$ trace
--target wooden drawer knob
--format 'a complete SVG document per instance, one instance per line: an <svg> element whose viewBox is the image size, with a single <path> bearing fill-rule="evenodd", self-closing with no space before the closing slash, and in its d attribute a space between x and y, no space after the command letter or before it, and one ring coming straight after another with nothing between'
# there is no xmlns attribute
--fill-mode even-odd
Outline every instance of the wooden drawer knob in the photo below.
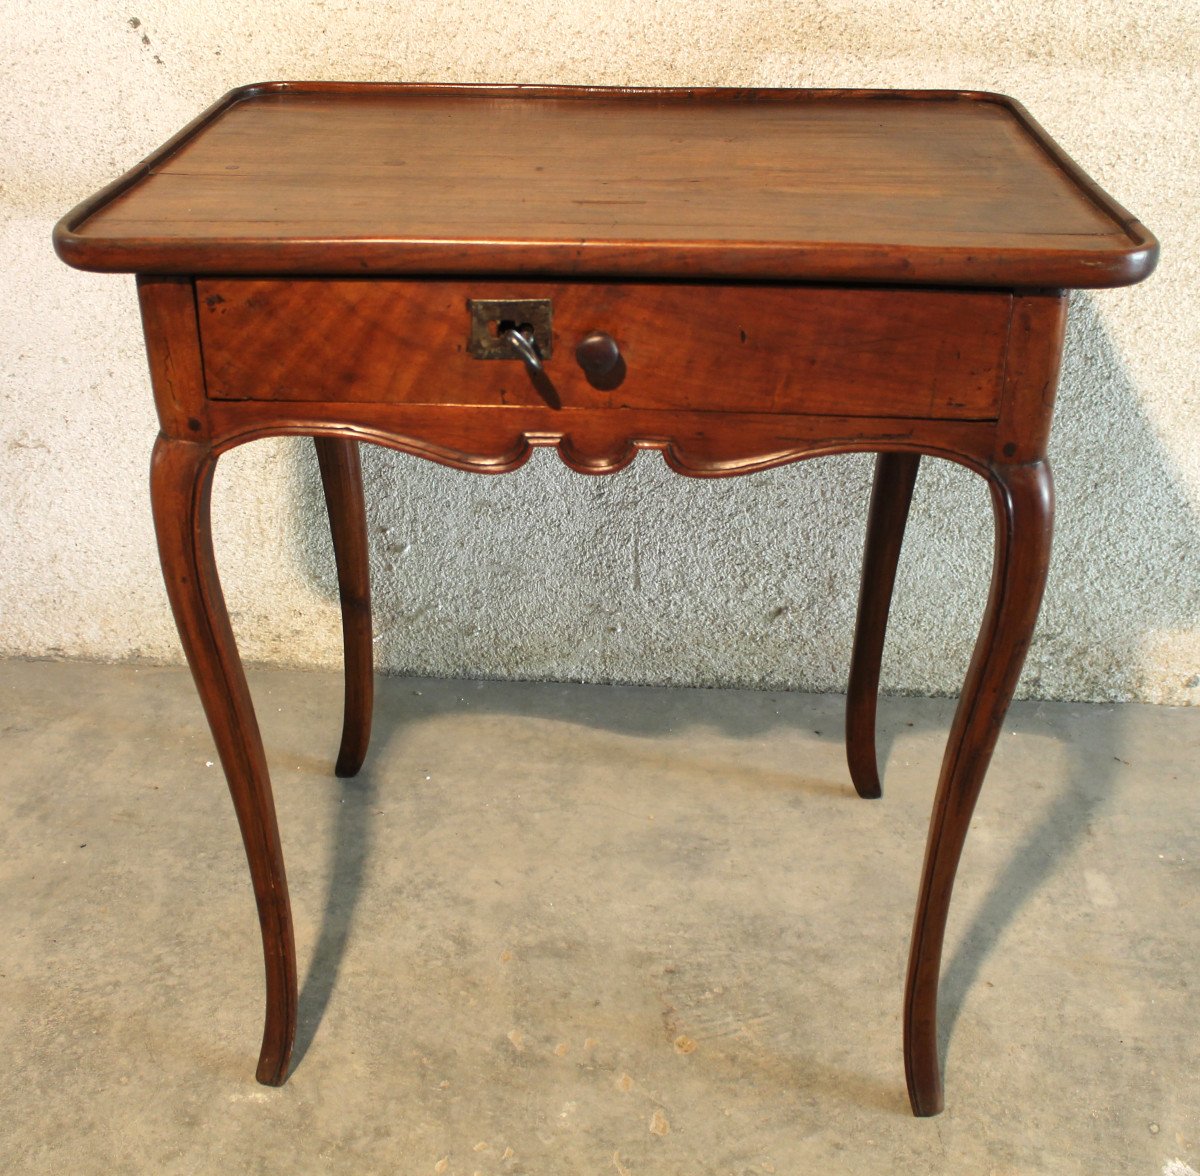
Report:
<svg viewBox="0 0 1200 1176"><path fill-rule="evenodd" d="M625 374L625 364L616 340L605 332L595 331L586 335L576 346L576 359L591 384L601 389L610 390L620 384Z"/></svg>

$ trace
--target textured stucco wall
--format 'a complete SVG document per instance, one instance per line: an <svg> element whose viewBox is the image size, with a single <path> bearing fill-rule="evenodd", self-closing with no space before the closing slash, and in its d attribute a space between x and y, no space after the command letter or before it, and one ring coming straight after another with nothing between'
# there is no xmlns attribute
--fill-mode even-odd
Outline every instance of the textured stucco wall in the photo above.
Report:
<svg viewBox="0 0 1200 1176"><path fill-rule="evenodd" d="M61 0L45 7L3 0L0 213L0 653L177 660L176 638L159 581L146 494L147 460L155 429L131 278L77 274L53 258L49 230L61 212L130 165L232 85L275 77L385 80L984 88L1016 95L1062 144L1165 242L1160 271L1143 287L1074 297L1054 444L1060 515L1049 593L1021 692L1056 698L1200 702L1200 499L1197 258L1200 8L1194 0L1153 0L1133 8L1118 0L783 0L573 0L402 3ZM377 450L366 453L381 668L438 674L844 687L871 459L829 459L719 484L678 479L652 454L612 479L583 479L543 453L514 476L480 479ZM246 657L327 666L340 658L336 598L315 462L304 442L249 445L223 460L215 500L219 558ZM984 600L991 527L983 484L955 467L927 460L919 483L884 670L887 689L956 692Z"/></svg>

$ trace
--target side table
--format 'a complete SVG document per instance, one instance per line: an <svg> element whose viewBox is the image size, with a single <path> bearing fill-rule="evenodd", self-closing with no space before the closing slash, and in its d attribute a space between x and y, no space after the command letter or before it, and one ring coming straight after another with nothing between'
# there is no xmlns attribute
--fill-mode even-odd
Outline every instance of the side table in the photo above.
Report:
<svg viewBox="0 0 1200 1176"><path fill-rule="evenodd" d="M356 774L367 751L373 700L367 537L357 443L366 440L480 474L511 471L544 445L581 473L609 474L653 448L680 474L723 478L827 453L877 452L848 697L846 736L851 777L860 797L880 796L873 725L885 627L909 503L922 454L957 461L988 481L995 517L995 560L987 609L948 741L933 810L905 985L904 1058L913 1113L936 1114L944 1103L935 1029L938 979L949 898L971 814L1030 640L1045 584L1054 506L1046 453L1070 288L1134 284L1154 269L1156 240L1070 161L1016 102L995 94L950 92L620 89L269 83L232 91L134 169L66 215L53 234L59 257L82 269L136 273L160 431L153 453L151 496L167 592L234 800L257 900L266 960L266 1021L257 1078L275 1086L286 1080L296 1024L297 984L291 912L266 760L214 563L208 504L219 455L260 436L313 435L330 516L343 618L347 698L337 774Z"/></svg>

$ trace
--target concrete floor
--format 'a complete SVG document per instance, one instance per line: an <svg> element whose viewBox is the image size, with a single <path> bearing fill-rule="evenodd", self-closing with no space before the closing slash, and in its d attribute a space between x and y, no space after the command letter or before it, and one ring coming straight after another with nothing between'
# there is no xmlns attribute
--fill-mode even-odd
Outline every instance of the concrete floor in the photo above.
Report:
<svg viewBox="0 0 1200 1176"><path fill-rule="evenodd" d="M1189 1173L1200 1166L1197 993L1200 710L1035 704L1014 706L980 804L953 907L942 990L948 1110L932 1121L909 1117L901 1062L899 1013L908 933L931 793L952 704L942 700L887 699L881 710L887 768L882 802L858 801L842 764L840 698L761 693L404 680L381 680L373 751L359 780L339 782L330 774L341 712L338 676L262 670L251 674L274 780L296 918L302 982L299 1060L286 1087L270 1091L252 1079L261 1022L261 958L248 878L224 782L186 672L172 669L0 662L0 999L0 1170L6 1173L762 1174L767 1173Z"/></svg>

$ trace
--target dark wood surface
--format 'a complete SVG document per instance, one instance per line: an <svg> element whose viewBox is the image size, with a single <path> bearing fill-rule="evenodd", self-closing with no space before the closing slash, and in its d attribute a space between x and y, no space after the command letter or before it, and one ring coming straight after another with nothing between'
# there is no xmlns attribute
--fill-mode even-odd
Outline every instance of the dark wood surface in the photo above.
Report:
<svg viewBox="0 0 1200 1176"><path fill-rule="evenodd" d="M467 352L468 299L547 298L553 302L554 351L543 364L562 408L620 408L991 419L998 415L1012 300L1008 293L745 285L459 281L209 279L196 283L208 395L216 399L518 406L541 405L547 399L521 363L477 360ZM614 387L595 388L576 361L575 346L597 328L613 335L626 364L623 379Z"/></svg>
<svg viewBox="0 0 1200 1176"><path fill-rule="evenodd" d="M822 91L639 91L277 83L231 92L188 133L61 221L54 239L63 258L86 269L197 273L518 273L755 278L1003 286L1106 286L1138 280L1152 270L1158 251L1152 236L1063 156L1021 107L1003 96L952 92Z"/></svg>
<svg viewBox="0 0 1200 1176"><path fill-rule="evenodd" d="M877 456L868 516L854 642L847 688L846 719L846 750L851 779L860 797L875 799L882 795L876 752L876 719L881 665L889 612L903 538L920 461L920 454L885 452Z"/></svg>
<svg viewBox="0 0 1200 1176"><path fill-rule="evenodd" d="M1066 287L1134 282L1152 269L1158 247L1141 226L1097 189L1012 101L985 95L765 91L618 91L317 85L250 87L223 100L135 170L66 216L54 233L61 256L84 268L135 268L161 433L153 454L151 492L166 587L234 800L258 903L266 967L267 1014L257 1076L276 1085L286 1079L297 1019L296 960L283 860L263 747L214 564L209 513L212 475L221 453L262 436L313 435L331 521L346 649L346 703L337 774L357 772L367 751L371 718L371 633L368 538L357 444L366 440L468 471L503 474L546 446L581 473L612 474L648 448L688 476L728 477L827 453L878 452L846 716L850 775L862 797L881 794L873 731L885 626L919 458L944 457L974 470L989 484L997 530L992 589L942 764L914 925L904 1007L904 1059L913 1113L934 1115L943 1105L937 1034L937 985L950 894L974 805L1032 635L1048 564L1053 508L1047 449L1066 320ZM468 299L548 298L555 322L540 376L519 359L478 359L468 353Z"/></svg>
<svg viewBox="0 0 1200 1176"><path fill-rule="evenodd" d="M334 773L343 778L355 776L363 765L369 745L373 707L373 645L367 528L358 441L318 436L314 440L331 529L343 624L345 691L343 730Z"/></svg>
<svg viewBox="0 0 1200 1176"><path fill-rule="evenodd" d="M1017 465L994 464L986 475L991 492L995 529L994 563L989 596L980 631L948 738L933 808L911 942L904 1003L904 1056L910 1102L915 1115L930 1116L943 1110L944 1096L938 1049L937 1004L940 964L951 893L974 807L1031 640L1046 581L1053 519L1053 487L1049 464L1045 460Z"/></svg>

